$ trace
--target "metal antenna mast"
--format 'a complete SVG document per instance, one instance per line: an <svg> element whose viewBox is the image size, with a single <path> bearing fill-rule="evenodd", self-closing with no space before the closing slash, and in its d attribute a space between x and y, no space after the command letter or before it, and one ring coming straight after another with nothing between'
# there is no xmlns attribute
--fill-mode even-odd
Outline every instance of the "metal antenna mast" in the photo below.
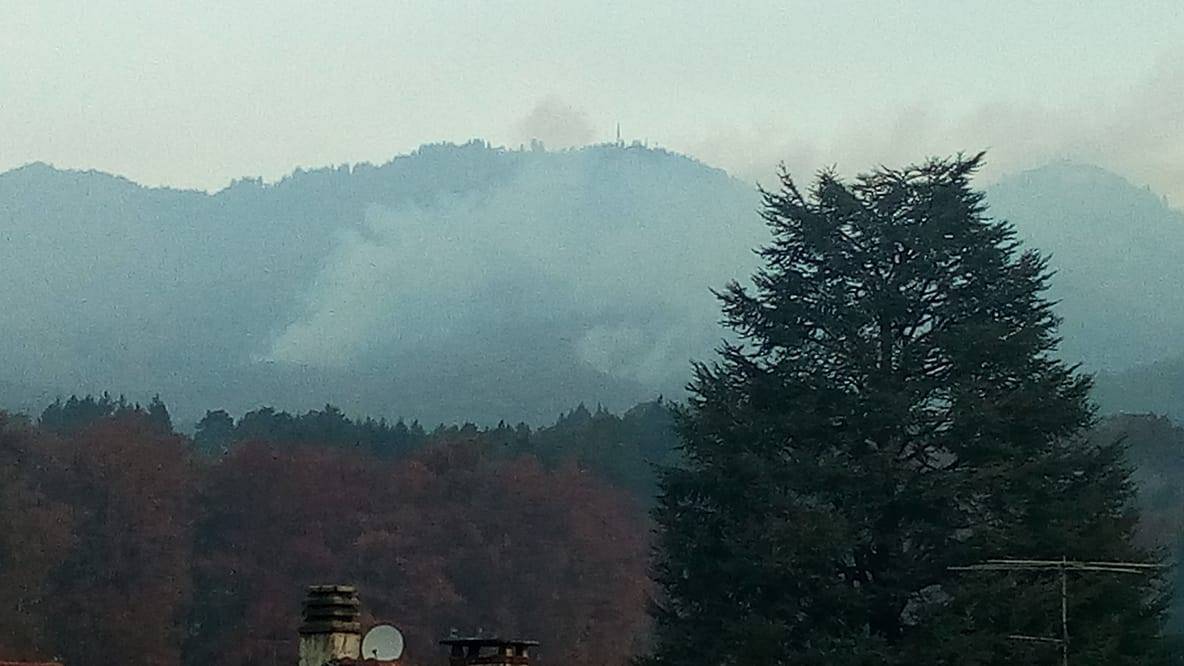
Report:
<svg viewBox="0 0 1184 666"><path fill-rule="evenodd" d="M995 559L972 565L948 568L952 571L977 572L991 572L1034 571L1038 572L1055 571L1059 573L1060 582L1061 634L1059 638L1051 637L1016 635L1008 635L1011 640L1053 644L1059 645L1061 656L1061 666L1069 666L1068 589L1067 580L1069 572L1089 572L1134 575L1143 575L1162 568L1161 564L1136 562L1090 561L1071 561L1064 557L1059 560L1041 560Z"/></svg>

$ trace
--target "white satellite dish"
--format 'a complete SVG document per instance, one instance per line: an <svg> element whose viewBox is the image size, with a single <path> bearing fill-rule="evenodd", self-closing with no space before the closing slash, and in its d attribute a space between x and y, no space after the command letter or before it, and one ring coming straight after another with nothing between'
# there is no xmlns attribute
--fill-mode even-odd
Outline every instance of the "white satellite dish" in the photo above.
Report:
<svg viewBox="0 0 1184 666"><path fill-rule="evenodd" d="M404 637L398 629L390 625L377 625L369 630L363 638L361 651L363 659L394 660L398 659L402 656L404 649Z"/></svg>

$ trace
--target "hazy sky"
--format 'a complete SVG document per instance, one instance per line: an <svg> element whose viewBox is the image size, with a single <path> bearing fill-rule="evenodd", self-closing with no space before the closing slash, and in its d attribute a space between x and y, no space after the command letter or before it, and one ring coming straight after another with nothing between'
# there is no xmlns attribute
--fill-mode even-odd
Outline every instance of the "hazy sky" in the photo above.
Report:
<svg viewBox="0 0 1184 666"><path fill-rule="evenodd" d="M1095 162L1184 201L1184 1L988 2L553 2L218 2L0 0L0 170L40 159L62 167L103 169L149 184L218 189L237 176L279 177L296 167L386 160L426 142L480 137L512 147L537 136L552 146L610 140L619 121L626 139L641 139L692 154L748 179L767 179L778 160L800 170L837 162L845 171L963 149L990 148L995 172L1019 169L1060 157Z"/></svg>

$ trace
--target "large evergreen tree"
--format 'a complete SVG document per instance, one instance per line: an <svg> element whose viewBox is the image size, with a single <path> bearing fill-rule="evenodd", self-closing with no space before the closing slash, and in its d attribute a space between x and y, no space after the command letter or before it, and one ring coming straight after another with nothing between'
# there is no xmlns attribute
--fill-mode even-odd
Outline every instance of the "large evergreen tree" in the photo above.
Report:
<svg viewBox="0 0 1184 666"><path fill-rule="evenodd" d="M685 465L665 471L656 518L661 525L654 570L661 591L654 603L657 636L647 664L981 664L1056 663L1056 647L1007 640L1008 634L1060 635L1058 583L1036 574L994 575L955 573L948 568L991 557L1145 559L1132 542L1131 486L1118 444L1092 445L1083 436L1094 422L1089 379L1055 357L1057 319L1043 294L1050 274L1041 255L1021 248L1009 224L988 218L982 195L970 186L982 155L872 172L848 183L825 171L805 193L784 173L779 190L765 193L763 215L774 233L751 289L732 283L721 295L726 321L739 336L712 365L696 365L691 398L679 418ZM1147 664L1156 659L1162 604L1155 579L1094 575L1071 577L1072 664Z"/></svg>

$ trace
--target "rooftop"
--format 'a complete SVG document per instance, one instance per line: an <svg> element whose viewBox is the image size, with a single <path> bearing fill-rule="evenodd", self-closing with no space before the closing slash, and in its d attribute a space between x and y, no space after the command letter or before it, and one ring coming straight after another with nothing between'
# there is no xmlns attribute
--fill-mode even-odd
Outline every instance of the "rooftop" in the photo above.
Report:
<svg viewBox="0 0 1184 666"><path fill-rule="evenodd" d="M539 645L539 641L527 640L505 639L495 637L453 637L439 641L441 645L451 646L472 647L534 647Z"/></svg>

